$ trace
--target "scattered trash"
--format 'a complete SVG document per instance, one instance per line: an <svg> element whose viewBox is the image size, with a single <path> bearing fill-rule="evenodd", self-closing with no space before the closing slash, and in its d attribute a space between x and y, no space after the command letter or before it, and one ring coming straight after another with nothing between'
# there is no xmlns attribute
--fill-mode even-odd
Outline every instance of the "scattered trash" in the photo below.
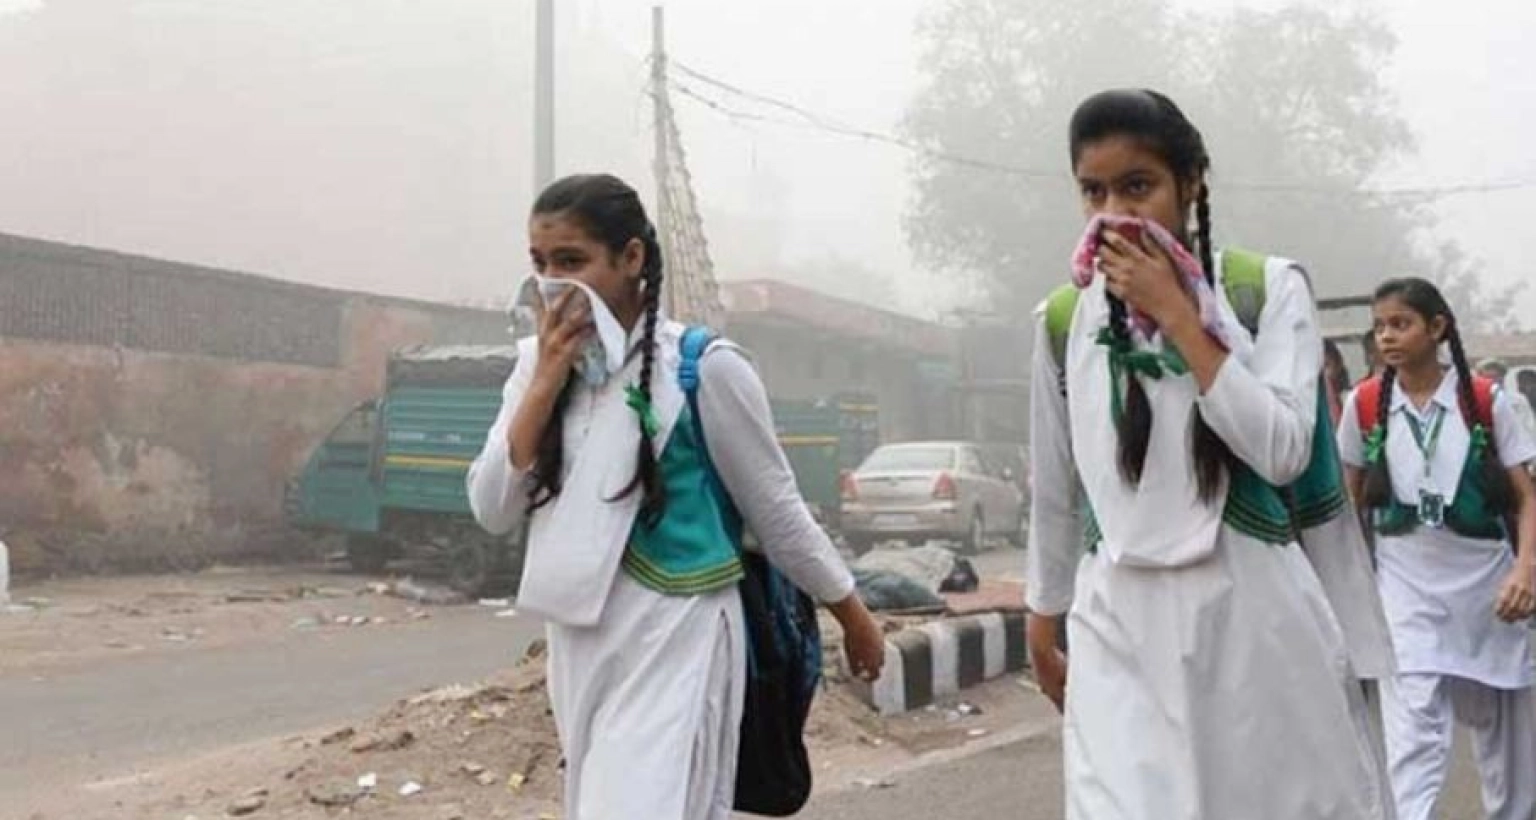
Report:
<svg viewBox="0 0 1536 820"><path fill-rule="evenodd" d="M318 628L321 624L319 619L314 617L302 617L294 621L290 626L291 629L301 630L305 630Z"/></svg>
<svg viewBox="0 0 1536 820"><path fill-rule="evenodd" d="M857 788L872 790L881 790L893 788L896 784L893 780L887 779L866 779L855 780L854 784Z"/></svg>
<svg viewBox="0 0 1536 820"><path fill-rule="evenodd" d="M415 781L408 781L401 786L399 790L399 795L403 797L411 797L423 791L423 786Z"/></svg>
<svg viewBox="0 0 1536 820"><path fill-rule="evenodd" d="M355 753L364 753L378 751L394 751L406 748L414 742L415 738L414 734L408 730L399 730L389 733L370 736L359 740L350 747L351 751Z"/></svg>
<svg viewBox="0 0 1536 820"><path fill-rule="evenodd" d="M928 610L942 612L946 606L943 598L920 582L909 577L888 571L857 568L853 572L858 594L870 610L883 612Z"/></svg>
<svg viewBox="0 0 1536 820"><path fill-rule="evenodd" d="M328 808L344 808L355 804L363 795L361 782L368 776L360 778L357 786L345 781L332 781L312 787L306 791L306 796L310 803ZM376 786L376 775L373 780Z"/></svg>
<svg viewBox="0 0 1536 820"><path fill-rule="evenodd" d="M495 618L511 618L515 617L519 614L516 609L509 608L496 613Z"/></svg>
<svg viewBox="0 0 1536 820"><path fill-rule="evenodd" d="M445 588L431 588L416 583L409 579L403 579L391 585L386 585L385 594L422 604L433 605L450 605L464 602L465 598L461 594Z"/></svg>
<svg viewBox="0 0 1536 820"><path fill-rule="evenodd" d="M352 739L356 735L356 730L351 727L343 727L324 736L320 739L321 745L332 745Z"/></svg>
<svg viewBox="0 0 1536 820"><path fill-rule="evenodd" d="M473 777L481 774L486 771L486 767L474 762L466 762L461 765L461 771Z"/></svg>
<svg viewBox="0 0 1536 820"><path fill-rule="evenodd" d="M505 608L511 605L510 599L502 598L488 598L486 599L480 599L478 603L481 606L493 608Z"/></svg>
<svg viewBox="0 0 1536 820"><path fill-rule="evenodd" d="M367 791L371 791L376 789L378 784L378 774L370 772L359 777L357 781L358 788Z"/></svg>
<svg viewBox="0 0 1536 820"><path fill-rule="evenodd" d="M487 771L488 772L482 772L475 777L476 781L481 785L487 787L493 786L497 784L499 779L496 775Z"/></svg>
<svg viewBox="0 0 1536 820"><path fill-rule="evenodd" d="M412 608L407 610L407 616L412 620L424 620L432 618L431 613L423 610Z"/></svg>
<svg viewBox="0 0 1536 820"><path fill-rule="evenodd" d="M509 776L507 784L508 790L514 794L520 794L527 781L527 776L520 772L514 772Z"/></svg>
<svg viewBox="0 0 1536 820"><path fill-rule="evenodd" d="M925 546L920 548L884 549L874 550L860 557L855 563L854 569L895 575L912 580L932 593L937 593L945 579L954 572L957 561L956 553L943 547Z"/></svg>
<svg viewBox="0 0 1536 820"><path fill-rule="evenodd" d="M289 601L296 597L294 594L272 590L239 590L224 595L224 602L229 603L277 603Z"/></svg>
<svg viewBox="0 0 1536 820"><path fill-rule="evenodd" d="M978 738L986 736L989 733L987 729L971 729L967 734L969 738Z"/></svg>
<svg viewBox="0 0 1536 820"><path fill-rule="evenodd" d="M980 578L973 564L965 558L957 557L954 561L954 566L948 576L944 578L939 588L939 592L956 593L967 593L974 592L980 587Z"/></svg>
<svg viewBox="0 0 1536 820"><path fill-rule="evenodd" d="M983 714L983 710L979 707L973 704L966 702L962 702L957 705L956 710L963 716L977 716Z"/></svg>

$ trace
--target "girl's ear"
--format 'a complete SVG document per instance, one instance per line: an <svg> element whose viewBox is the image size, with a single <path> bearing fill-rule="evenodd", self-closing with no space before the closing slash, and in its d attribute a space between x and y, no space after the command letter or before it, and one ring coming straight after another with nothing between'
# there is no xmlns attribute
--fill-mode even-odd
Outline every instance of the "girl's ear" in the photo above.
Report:
<svg viewBox="0 0 1536 820"><path fill-rule="evenodd" d="M1444 343L1447 339L1447 335L1450 328L1450 323L1448 319L1445 315L1440 315L1431 319L1428 327L1431 337L1440 343Z"/></svg>
<svg viewBox="0 0 1536 820"><path fill-rule="evenodd" d="M629 240L620 254L619 266L622 273L628 279L635 280L640 278L645 259L645 245L639 238Z"/></svg>

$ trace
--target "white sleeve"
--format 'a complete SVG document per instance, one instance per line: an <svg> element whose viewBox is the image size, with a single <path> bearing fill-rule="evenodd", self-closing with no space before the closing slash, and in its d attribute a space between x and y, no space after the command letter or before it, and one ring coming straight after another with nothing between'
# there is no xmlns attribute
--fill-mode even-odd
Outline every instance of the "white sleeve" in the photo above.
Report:
<svg viewBox="0 0 1536 820"><path fill-rule="evenodd" d="M1267 295L1251 357L1246 364L1229 355L1209 390L1198 401L1202 418L1236 455L1271 485L1288 485L1299 477L1309 463L1315 426L1322 357L1322 342L1310 290L1301 269L1289 265L1281 274L1268 278Z"/></svg>
<svg viewBox="0 0 1536 820"><path fill-rule="evenodd" d="M1029 457L1031 500L1029 547L1026 553L1026 603L1031 611L1044 615L1058 615L1068 610L1073 600L1076 569L1082 553L1083 527L1080 510L1080 486L1072 451L1066 401L1043 315L1038 319L1031 372L1030 439Z"/></svg>
<svg viewBox="0 0 1536 820"><path fill-rule="evenodd" d="M1347 466L1359 468L1366 467L1363 435L1359 426L1356 401L1358 390L1351 392L1346 398L1341 414L1336 435L1337 444L1341 460Z"/></svg>
<svg viewBox="0 0 1536 820"><path fill-rule="evenodd" d="M1509 391L1500 389L1496 392L1493 404L1493 424L1499 458L1505 467L1510 468L1524 465L1536 460L1536 443L1519 410L1518 403L1526 401L1523 395L1511 395Z"/></svg>
<svg viewBox="0 0 1536 820"><path fill-rule="evenodd" d="M533 345L520 345L517 362L503 389L502 405L480 453L470 466L466 480L467 495L473 515L478 523L491 534L503 535L521 526L527 515L528 508L529 474L513 467L507 439L512 420L531 381L537 354Z"/></svg>
<svg viewBox="0 0 1536 820"><path fill-rule="evenodd" d="M788 461L777 440L767 393L755 369L741 351L723 344L711 348L700 362L699 412L709 453L722 482L770 561L806 593L826 604L843 600L854 592L854 579L831 540L814 519L800 493Z"/></svg>

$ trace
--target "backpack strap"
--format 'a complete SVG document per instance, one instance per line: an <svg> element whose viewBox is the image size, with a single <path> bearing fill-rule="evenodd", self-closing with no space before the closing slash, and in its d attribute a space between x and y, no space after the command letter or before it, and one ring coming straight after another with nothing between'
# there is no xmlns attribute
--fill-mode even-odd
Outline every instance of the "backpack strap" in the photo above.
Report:
<svg viewBox="0 0 1536 820"><path fill-rule="evenodd" d="M1221 251L1222 286L1239 321L1250 334L1257 335L1261 316L1265 305L1267 285L1266 276L1267 258L1261 254L1233 248ZM1080 291L1073 284L1059 286L1049 294L1044 307L1047 332L1052 357L1059 371L1064 367L1067 342Z"/></svg>
<svg viewBox="0 0 1536 820"><path fill-rule="evenodd" d="M1372 376L1358 383L1353 394L1354 398L1357 424L1362 436L1368 436L1378 424L1382 387L1382 380L1380 376Z"/></svg>
<svg viewBox="0 0 1536 820"><path fill-rule="evenodd" d="M1267 258L1263 255L1235 248L1224 248L1221 254L1222 286L1239 321L1251 335L1257 335L1261 316L1266 300L1266 276Z"/></svg>
<svg viewBox="0 0 1536 820"><path fill-rule="evenodd" d="M1052 358L1059 371L1064 367L1068 338L1079 295L1079 289L1070 283L1057 288L1050 293L1045 304L1045 322Z"/></svg>
<svg viewBox="0 0 1536 820"><path fill-rule="evenodd" d="M1494 426L1494 402L1501 387L1495 380L1481 375L1473 375L1473 389L1475 404L1474 410L1475 414L1474 423L1481 424L1492 434Z"/></svg>
<svg viewBox="0 0 1536 820"><path fill-rule="evenodd" d="M698 392L701 381L701 360L712 344L719 340L719 334L706 326L690 326L685 329L680 342L680 361L678 371L678 381L685 397L693 431L699 443L710 491L726 520L728 530L738 553L742 551L738 513L712 461L699 409Z"/></svg>

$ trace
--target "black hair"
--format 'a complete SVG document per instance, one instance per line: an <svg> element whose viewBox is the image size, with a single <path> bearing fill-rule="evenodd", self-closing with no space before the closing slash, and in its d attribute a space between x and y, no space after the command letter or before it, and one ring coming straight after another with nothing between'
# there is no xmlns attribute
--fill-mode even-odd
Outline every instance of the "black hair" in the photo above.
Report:
<svg viewBox="0 0 1536 820"><path fill-rule="evenodd" d="M1469 428L1482 424L1487 434L1487 448L1482 457L1480 468L1485 498L1492 509L1509 513L1515 500L1512 484L1499 459L1496 440L1492 434L1492 419L1480 419L1473 378L1474 374L1467 360L1457 320L1444 296L1434 284L1421 278L1401 278L1385 281L1376 290L1372 301L1379 303L1387 299L1397 299L1429 323L1438 318L1444 318L1445 328L1442 340L1449 348L1457 377L1460 411ZM1382 446L1382 457L1368 467L1364 495L1368 506L1382 507L1391 503L1393 496L1390 473ZM1391 412L1392 395L1397 375L1396 368L1388 365L1381 377L1381 388L1375 423L1384 444Z"/></svg>
<svg viewBox="0 0 1536 820"><path fill-rule="evenodd" d="M645 252L640 276L644 299L644 333L641 345L642 362L638 387L649 403L656 352L655 336L658 320L663 273L662 258L656 233L634 188L616 177L605 174L569 176L554 182L539 195L532 208L533 215L559 216L572 221L615 255L624 251L631 241L640 240ZM529 497L534 510L546 505L561 493L564 456L563 418L576 384L574 373L566 382L540 438L533 473L534 482ZM623 498L637 491L643 492L642 519L654 523L665 512L666 494L652 440L645 432L645 423L636 415L641 431L636 474L619 497Z"/></svg>
<svg viewBox="0 0 1536 820"><path fill-rule="evenodd" d="M1070 160L1075 169L1086 146L1114 136L1130 136L1161 158L1175 175L1181 197L1193 192L1196 227L1192 241L1208 282L1215 283L1209 190L1205 178L1212 165L1201 134L1171 99L1152 90L1111 90L1094 95L1081 104L1072 117L1070 127ZM1139 483L1143 473L1152 427L1152 411L1146 393L1136 376L1127 377L1124 414L1117 420L1118 460L1121 476L1129 483ZM1215 501L1224 475L1237 461L1231 450L1197 413L1193 423L1193 449L1197 482L1201 499L1208 503ZM1119 339L1128 338L1127 308L1122 300L1109 295L1110 329ZM1191 239L1180 235L1180 240L1191 245Z"/></svg>
<svg viewBox="0 0 1536 820"><path fill-rule="evenodd" d="M1330 378L1332 388L1341 393L1348 390L1352 380L1341 350L1337 344L1331 339L1324 339L1324 351L1325 373L1329 364L1335 367L1334 371Z"/></svg>

